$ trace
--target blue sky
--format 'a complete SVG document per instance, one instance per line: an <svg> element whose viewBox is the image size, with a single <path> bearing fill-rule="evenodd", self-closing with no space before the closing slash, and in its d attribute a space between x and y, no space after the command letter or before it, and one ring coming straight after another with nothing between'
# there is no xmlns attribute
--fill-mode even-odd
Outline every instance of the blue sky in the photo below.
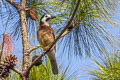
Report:
<svg viewBox="0 0 120 80"><path fill-rule="evenodd" d="M68 60L67 55L65 55L61 57L60 53L58 51L57 54L58 52L57 57L57 61L59 64L61 69L65 69L65 66L66 68L69 64L70 62L70 67L68 72L68 76L69 75L75 72L75 71L79 71L78 72L76 80L90 80L90 78L94 77L89 75L88 76L87 71L91 69L95 69L96 67L92 61L90 61L92 60L86 57L82 57L84 58L79 59L75 57L72 57L72 60ZM109 23L104 23L104 26L108 26L106 28L106 30L112 34L115 38L115 41L118 42L119 42L120 38L119 39L120 35L119 33L120 31L120 26L119 28L120 24L120 5L116 8L115 12L116 11L114 16L112 16L113 20L115 21L115 25L107 24ZM14 49L13 53L17 55L16 56L20 58L21 56L22 47L21 40L20 38L17 42L16 40L14 44L13 42L14 48ZM3 32L4 28L3 29L2 25L0 21L0 27L1 25L0 31ZM115 50L116 49L110 48L108 46L108 48L110 52ZM99 59L95 56L91 57L94 59ZM117 49L119 49L118 46L114 47ZM117 45L117 44L118 43L114 43L114 45ZM2 38L3 37L0 37L0 41ZM36 45L39 43L34 44Z"/></svg>

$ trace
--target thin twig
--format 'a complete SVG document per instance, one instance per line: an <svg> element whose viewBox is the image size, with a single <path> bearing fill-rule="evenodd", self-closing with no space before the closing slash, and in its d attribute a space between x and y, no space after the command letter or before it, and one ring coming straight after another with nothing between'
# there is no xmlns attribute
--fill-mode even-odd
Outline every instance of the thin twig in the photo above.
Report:
<svg viewBox="0 0 120 80"><path fill-rule="evenodd" d="M25 8L26 11L28 11L32 9L31 7L29 8Z"/></svg>
<svg viewBox="0 0 120 80"><path fill-rule="evenodd" d="M11 67L10 69L19 74L22 75L22 73L19 69ZM4 65L5 64L1 62L0 65Z"/></svg>
<svg viewBox="0 0 120 80"><path fill-rule="evenodd" d="M31 10L36 7L32 6L28 7L30 8L25 8L26 12L27 11Z"/></svg>
<svg viewBox="0 0 120 80"><path fill-rule="evenodd" d="M60 38L63 37L72 31L72 29L76 27L76 24L77 26L82 18L81 16L71 24L69 26L66 30L61 36Z"/></svg>
<svg viewBox="0 0 120 80"><path fill-rule="evenodd" d="M28 50L27 51L29 54L34 50L39 48L40 47L42 46L38 45L36 46L35 46L31 48Z"/></svg>
<svg viewBox="0 0 120 80"><path fill-rule="evenodd" d="M5 0L8 2L18 10L18 6L15 2L10 0Z"/></svg>
<svg viewBox="0 0 120 80"><path fill-rule="evenodd" d="M78 3L77 3L72 15L71 19L69 20L67 24L61 32L57 37L51 46L44 52L37 58L35 59L26 71L26 73L29 73L30 70L34 64L38 61L51 50L51 49L60 38L61 36L64 32L69 26L71 24L74 17L79 6L80 2L80 0L78 0Z"/></svg>
<svg viewBox="0 0 120 80"><path fill-rule="evenodd" d="M12 70L22 76L22 73L19 69L15 68L9 68Z"/></svg>

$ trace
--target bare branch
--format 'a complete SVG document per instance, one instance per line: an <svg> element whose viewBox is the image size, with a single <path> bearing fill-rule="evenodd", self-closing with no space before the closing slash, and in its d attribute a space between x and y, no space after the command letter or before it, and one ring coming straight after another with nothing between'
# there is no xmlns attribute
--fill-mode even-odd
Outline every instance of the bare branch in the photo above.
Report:
<svg viewBox="0 0 120 80"><path fill-rule="evenodd" d="M69 26L63 34L62 34L60 38L65 36L66 35L70 32L71 32L72 29L76 27L76 24L77 26L82 18L81 15L76 21L69 25Z"/></svg>
<svg viewBox="0 0 120 80"><path fill-rule="evenodd" d="M25 8L26 11L28 11L32 9L31 7L29 8Z"/></svg>
<svg viewBox="0 0 120 80"><path fill-rule="evenodd" d="M26 12L27 11L31 10L36 7L32 6L28 7L30 8L25 8Z"/></svg>
<svg viewBox="0 0 120 80"><path fill-rule="evenodd" d="M19 69L15 68L9 68L12 70L22 76L22 73Z"/></svg>
<svg viewBox="0 0 120 80"><path fill-rule="evenodd" d="M18 6L14 1L10 0L5 0L8 2L18 10Z"/></svg>
<svg viewBox="0 0 120 80"><path fill-rule="evenodd" d="M29 54L34 50L39 48L40 46L41 45L36 45L38 46L35 46L31 48L28 50L27 51Z"/></svg>
<svg viewBox="0 0 120 80"><path fill-rule="evenodd" d="M19 69L11 67L10 69L19 74L20 75L22 75L22 73ZM1 62L0 65L4 65L5 64Z"/></svg>
<svg viewBox="0 0 120 80"><path fill-rule="evenodd" d="M64 32L61 36L60 38L65 36L66 35L70 32L71 32L71 30L76 26L74 26L71 24Z"/></svg>
<svg viewBox="0 0 120 80"><path fill-rule="evenodd" d="M26 73L29 73L30 70L35 63L40 60L43 56L47 54L56 43L60 38L61 36L69 26L71 23L75 15L80 3L80 0L78 0L78 3L77 3L72 15L71 19L69 20L67 24L58 36L50 47L37 58L35 59L26 71Z"/></svg>

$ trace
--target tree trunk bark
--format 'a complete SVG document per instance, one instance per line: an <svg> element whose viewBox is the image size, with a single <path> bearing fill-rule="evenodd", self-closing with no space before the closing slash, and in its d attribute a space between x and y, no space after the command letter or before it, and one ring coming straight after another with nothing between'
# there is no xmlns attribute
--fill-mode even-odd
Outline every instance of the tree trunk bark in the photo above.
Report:
<svg viewBox="0 0 120 80"><path fill-rule="evenodd" d="M23 80L29 80L29 74L26 73L26 71L29 65L30 65L29 60L30 62L30 58L28 57L30 57L28 53L27 52L27 51L29 48L28 36L27 32L27 28L26 15L25 6L26 8L26 0L21 0L19 14L20 14L21 26L22 39L23 49L23 73L24 73L22 77Z"/></svg>
<svg viewBox="0 0 120 80"><path fill-rule="evenodd" d="M22 80L29 80L29 78L28 77L24 75L22 78Z"/></svg>

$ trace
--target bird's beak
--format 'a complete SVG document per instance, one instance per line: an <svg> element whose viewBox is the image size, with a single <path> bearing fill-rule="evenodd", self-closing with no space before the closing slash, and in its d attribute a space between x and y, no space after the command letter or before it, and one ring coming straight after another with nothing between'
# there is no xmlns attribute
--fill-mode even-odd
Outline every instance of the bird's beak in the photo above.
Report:
<svg viewBox="0 0 120 80"><path fill-rule="evenodd" d="M51 19L57 18L56 17L56 16L52 16Z"/></svg>
<svg viewBox="0 0 120 80"><path fill-rule="evenodd" d="M49 21L57 17L53 16L49 18L48 17L46 21Z"/></svg>

